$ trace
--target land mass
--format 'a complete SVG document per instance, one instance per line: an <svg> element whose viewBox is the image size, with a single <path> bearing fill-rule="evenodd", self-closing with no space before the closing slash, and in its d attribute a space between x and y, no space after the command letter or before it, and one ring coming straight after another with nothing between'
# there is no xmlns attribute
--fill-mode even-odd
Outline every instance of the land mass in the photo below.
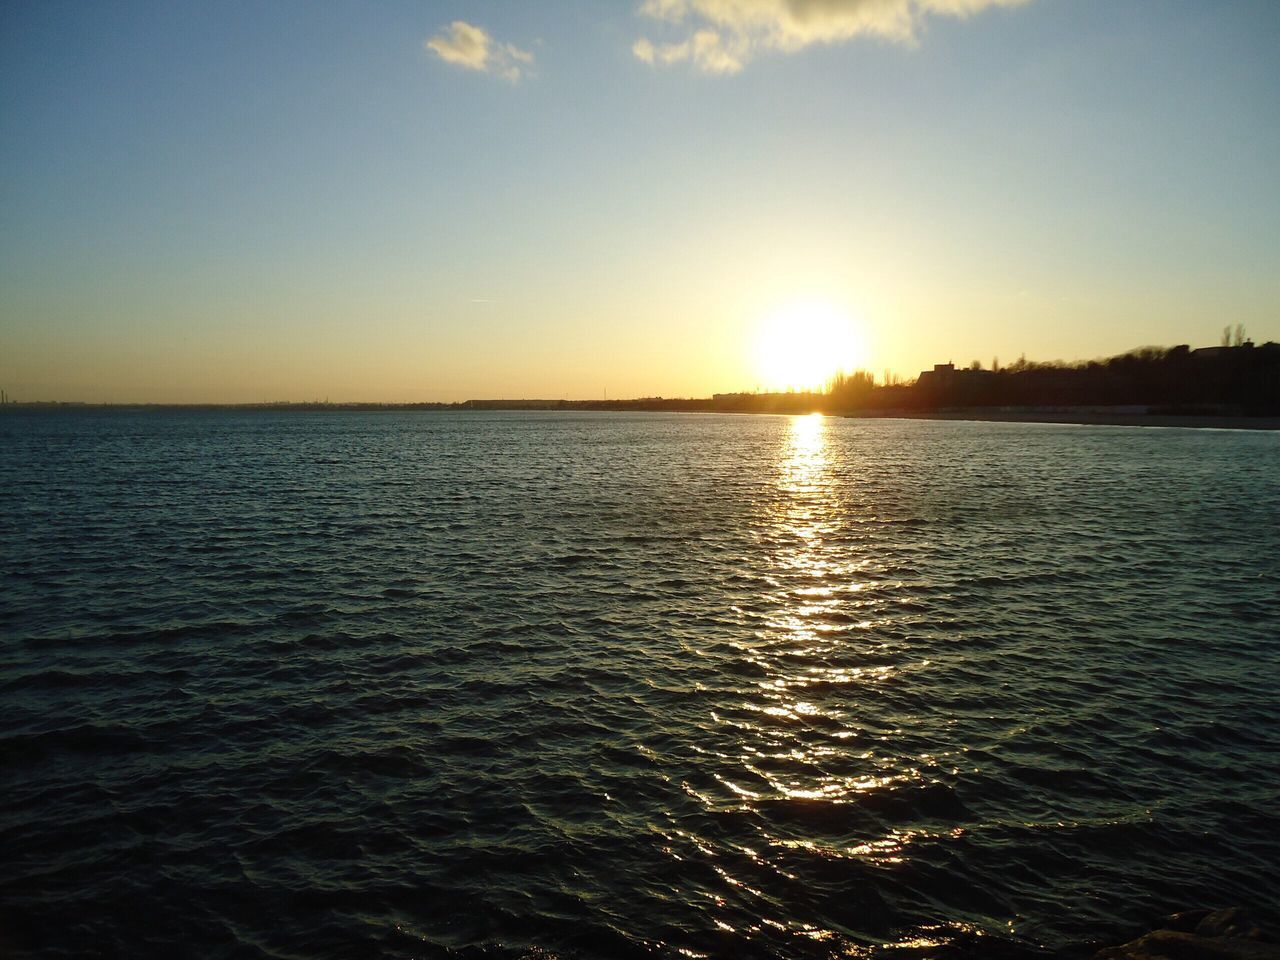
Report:
<svg viewBox="0 0 1280 960"><path fill-rule="evenodd" d="M966 368L941 363L909 382L880 382L866 371L837 375L823 391L725 393L703 398L650 397L608 400L476 399L453 403L357 403L115 404L17 403L10 399L0 409L55 409L88 407L271 410L571 410L801 414L814 413L871 418L905 418L1120 425L1280 429L1280 343L1257 346L1248 341L1216 347L1144 348L1106 359L1071 364L1019 361L1008 366L985 369L976 361Z"/></svg>

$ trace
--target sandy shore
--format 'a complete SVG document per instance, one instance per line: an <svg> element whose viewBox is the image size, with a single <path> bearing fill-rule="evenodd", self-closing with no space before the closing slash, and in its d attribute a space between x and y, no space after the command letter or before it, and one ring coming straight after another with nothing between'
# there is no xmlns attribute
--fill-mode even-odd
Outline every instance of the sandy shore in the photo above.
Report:
<svg viewBox="0 0 1280 960"><path fill-rule="evenodd" d="M1135 412L1114 412L1094 409L1078 410L1067 408L958 408L952 409L921 411L908 410L868 411L844 415L856 419L912 419L1124 426L1227 429L1280 430L1280 417L1255 417L1199 415L1169 415Z"/></svg>

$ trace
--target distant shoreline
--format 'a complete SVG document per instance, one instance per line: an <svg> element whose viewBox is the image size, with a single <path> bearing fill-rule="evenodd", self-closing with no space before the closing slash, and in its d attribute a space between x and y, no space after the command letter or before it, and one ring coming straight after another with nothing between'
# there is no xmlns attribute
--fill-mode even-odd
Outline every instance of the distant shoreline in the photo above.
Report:
<svg viewBox="0 0 1280 960"><path fill-rule="evenodd" d="M0 408L0 413L22 411L55 413L72 411L201 412L285 412L308 413L343 412L600 412L801 415L812 412L848 419L885 419L988 422L1213 429L1280 430L1280 416L1249 416L1226 414L1154 413L1142 408L1122 407L1112 410L1097 407L1005 408L974 407L933 409L815 410L802 400L788 408L750 408L718 406L712 400L579 401L473 401L458 403L383 403L153 404L94 404L71 402L10 403Z"/></svg>
<svg viewBox="0 0 1280 960"><path fill-rule="evenodd" d="M906 410L850 412L838 415L849 419L908 419L946 421L1002 422L1018 423L1215 429L1280 430L1280 416L1197 415L1099 411L1094 409L1084 410L1036 410L965 408L957 409L919 411Z"/></svg>

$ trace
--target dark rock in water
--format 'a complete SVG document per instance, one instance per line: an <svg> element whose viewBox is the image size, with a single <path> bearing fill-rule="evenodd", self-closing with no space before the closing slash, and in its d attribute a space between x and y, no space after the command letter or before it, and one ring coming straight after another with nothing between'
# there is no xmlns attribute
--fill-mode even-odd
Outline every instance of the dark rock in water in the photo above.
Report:
<svg viewBox="0 0 1280 960"><path fill-rule="evenodd" d="M1258 940L1263 939L1262 933L1252 922L1245 911L1237 906L1211 912L1201 920L1195 929L1195 933L1202 937L1237 938Z"/></svg>
<svg viewBox="0 0 1280 960"><path fill-rule="evenodd" d="M1251 939L1208 937L1172 930L1157 930L1122 946L1108 948L1098 952L1096 960L1280 960L1280 946Z"/></svg>
<svg viewBox="0 0 1280 960"><path fill-rule="evenodd" d="M1203 910L1184 911L1165 919L1163 927L1121 946L1110 947L1097 952L1095 960L1280 960L1280 945L1265 941L1262 933L1240 907L1213 911Z"/></svg>
<svg viewBox="0 0 1280 960"><path fill-rule="evenodd" d="M1206 909L1198 909L1179 912L1167 917L1156 928L1190 933L1194 933L1201 921L1210 915L1213 911Z"/></svg>

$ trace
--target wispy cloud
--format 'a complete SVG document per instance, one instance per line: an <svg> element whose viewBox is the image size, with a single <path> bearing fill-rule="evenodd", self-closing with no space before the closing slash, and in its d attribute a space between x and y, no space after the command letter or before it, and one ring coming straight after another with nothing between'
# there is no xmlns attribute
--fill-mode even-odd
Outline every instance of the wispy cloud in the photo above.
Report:
<svg viewBox="0 0 1280 960"><path fill-rule="evenodd" d="M632 49L636 58L651 65L687 62L705 73L738 73L754 56L763 51L793 52L816 43L831 44L845 42L859 36L874 36L902 43L915 43L925 19L935 15L965 17L992 7L1021 5L1031 0L644 0L639 9L642 16L669 24L682 35L674 41L657 43L646 37L637 40Z"/></svg>
<svg viewBox="0 0 1280 960"><path fill-rule="evenodd" d="M425 47L445 62L464 68L497 75L515 83L527 73L534 60L533 54L512 44L498 41L484 28L458 20L425 41Z"/></svg>

